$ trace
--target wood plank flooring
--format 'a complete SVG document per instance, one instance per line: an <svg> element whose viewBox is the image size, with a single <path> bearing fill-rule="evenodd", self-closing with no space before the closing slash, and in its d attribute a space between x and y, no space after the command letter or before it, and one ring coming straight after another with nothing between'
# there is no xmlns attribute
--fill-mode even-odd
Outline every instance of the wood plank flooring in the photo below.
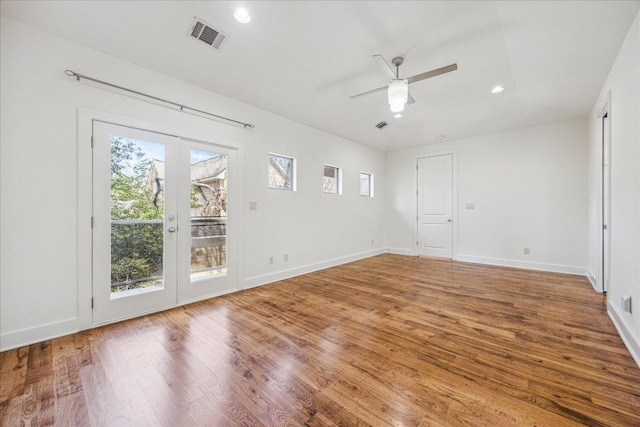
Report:
<svg viewBox="0 0 640 427"><path fill-rule="evenodd" d="M603 297L595 292L583 277L392 255L383 255L291 279L2 353L0 361L0 413L2 426L68 425L73 426L285 426L290 425L321 426L511 426L640 426L640 370L628 353L605 312Z"/></svg>

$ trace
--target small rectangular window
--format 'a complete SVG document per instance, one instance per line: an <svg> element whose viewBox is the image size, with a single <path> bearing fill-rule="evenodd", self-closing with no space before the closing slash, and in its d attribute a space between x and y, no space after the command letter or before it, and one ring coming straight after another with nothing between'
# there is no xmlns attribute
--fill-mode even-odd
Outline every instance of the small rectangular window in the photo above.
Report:
<svg viewBox="0 0 640 427"><path fill-rule="evenodd" d="M328 165L324 165L323 186L323 191L326 193L341 194L341 171L339 167Z"/></svg>
<svg viewBox="0 0 640 427"><path fill-rule="evenodd" d="M374 197L374 187L373 174L368 173L364 172L360 172L360 196L370 197Z"/></svg>
<svg viewBox="0 0 640 427"><path fill-rule="evenodd" d="M274 189L290 190L295 191L295 159L291 157L270 153L269 152L268 171L268 182L269 188Z"/></svg>

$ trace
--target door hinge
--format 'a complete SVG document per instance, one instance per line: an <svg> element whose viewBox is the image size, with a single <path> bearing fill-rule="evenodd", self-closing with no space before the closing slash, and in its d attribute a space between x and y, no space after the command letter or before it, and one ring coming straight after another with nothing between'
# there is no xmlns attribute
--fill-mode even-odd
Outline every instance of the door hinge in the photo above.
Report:
<svg viewBox="0 0 640 427"><path fill-rule="evenodd" d="M94 138L92 134L91 139L91 148L94 148Z"/></svg>
<svg viewBox="0 0 640 427"><path fill-rule="evenodd" d="M94 218L92 215L91 220L91 227L93 230L94 226Z"/></svg>
<svg viewBox="0 0 640 427"><path fill-rule="evenodd" d="M91 301L91 307L93 310L94 306L94 299L92 296Z"/></svg>
<svg viewBox="0 0 640 427"><path fill-rule="evenodd" d="M608 225L607 224L603 224L603 230L607 230L608 229Z"/></svg>

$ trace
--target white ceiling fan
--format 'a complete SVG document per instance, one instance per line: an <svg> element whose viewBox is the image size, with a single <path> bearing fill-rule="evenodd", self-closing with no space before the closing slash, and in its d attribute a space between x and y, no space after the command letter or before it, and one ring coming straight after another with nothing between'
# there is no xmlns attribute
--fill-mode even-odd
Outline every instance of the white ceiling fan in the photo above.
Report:
<svg viewBox="0 0 640 427"><path fill-rule="evenodd" d="M388 95L388 100L392 112L398 113L404 110L405 104L413 104L415 101L412 96L408 93L408 85L420 81L450 72L454 71L458 68L456 63L409 77L405 79L400 79L399 74L399 68L403 61L403 57L396 57L392 60L392 64L396 67L395 71L379 53L372 57L384 63L386 69L390 72L392 79L388 85L349 97L353 99L361 97L387 89Z"/></svg>

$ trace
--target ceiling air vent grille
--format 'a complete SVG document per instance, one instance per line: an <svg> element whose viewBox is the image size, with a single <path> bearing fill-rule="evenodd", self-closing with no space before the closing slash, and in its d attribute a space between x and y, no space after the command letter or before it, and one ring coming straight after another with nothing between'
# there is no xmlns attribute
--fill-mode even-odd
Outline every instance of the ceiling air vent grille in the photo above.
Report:
<svg viewBox="0 0 640 427"><path fill-rule="evenodd" d="M388 126L388 123L385 121L383 121L379 123L374 126L379 129L383 129Z"/></svg>
<svg viewBox="0 0 640 427"><path fill-rule="evenodd" d="M194 38L199 40L216 49L220 49L227 36L219 30L214 28L201 19L196 17L192 23L189 35Z"/></svg>

